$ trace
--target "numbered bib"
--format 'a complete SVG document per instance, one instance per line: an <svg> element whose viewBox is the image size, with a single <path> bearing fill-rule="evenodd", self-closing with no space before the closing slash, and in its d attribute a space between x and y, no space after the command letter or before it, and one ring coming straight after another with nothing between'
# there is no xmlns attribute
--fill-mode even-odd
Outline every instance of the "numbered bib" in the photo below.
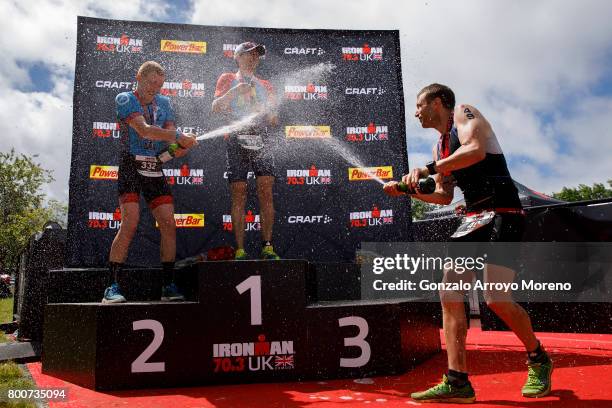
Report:
<svg viewBox="0 0 612 408"><path fill-rule="evenodd" d="M162 177L163 175L161 164L156 157L136 155L137 156L133 156L135 166L138 173L143 176L148 177Z"/></svg>
<svg viewBox="0 0 612 408"><path fill-rule="evenodd" d="M250 150L259 150L264 147L263 143L263 139L261 135L238 135L236 136L238 144L243 148Z"/></svg>
<svg viewBox="0 0 612 408"><path fill-rule="evenodd" d="M467 235L487 225L494 219L495 215L495 211L483 211L477 214L465 217L460 225L455 232L450 238L459 238Z"/></svg>

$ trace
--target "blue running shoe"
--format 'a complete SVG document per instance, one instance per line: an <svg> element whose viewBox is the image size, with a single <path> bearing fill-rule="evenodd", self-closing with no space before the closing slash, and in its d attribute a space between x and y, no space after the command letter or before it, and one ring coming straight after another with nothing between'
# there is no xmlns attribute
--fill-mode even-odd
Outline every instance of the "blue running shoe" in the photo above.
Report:
<svg viewBox="0 0 612 408"><path fill-rule="evenodd" d="M184 296L179 290L175 283L170 283L172 284L162 287L162 293L161 300L164 301L183 301L185 300Z"/></svg>
<svg viewBox="0 0 612 408"><path fill-rule="evenodd" d="M121 294L119 286L115 281L110 287L106 288L102 302L104 304L121 303L126 302L125 297Z"/></svg>

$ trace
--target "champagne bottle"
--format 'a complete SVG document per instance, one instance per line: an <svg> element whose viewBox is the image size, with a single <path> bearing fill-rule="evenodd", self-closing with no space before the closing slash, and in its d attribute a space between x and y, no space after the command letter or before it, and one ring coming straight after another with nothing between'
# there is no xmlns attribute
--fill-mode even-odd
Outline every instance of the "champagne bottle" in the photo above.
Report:
<svg viewBox="0 0 612 408"><path fill-rule="evenodd" d="M177 150L181 147L176 143L172 143L163 151L157 156L157 158L161 163L165 163L175 157Z"/></svg>
<svg viewBox="0 0 612 408"><path fill-rule="evenodd" d="M419 179L418 184L419 193L424 194L430 194L434 192L436 185L435 180L431 177ZM399 182L396 186L397 190L409 194L414 194L418 192L412 189L411 189L409 185L403 182Z"/></svg>

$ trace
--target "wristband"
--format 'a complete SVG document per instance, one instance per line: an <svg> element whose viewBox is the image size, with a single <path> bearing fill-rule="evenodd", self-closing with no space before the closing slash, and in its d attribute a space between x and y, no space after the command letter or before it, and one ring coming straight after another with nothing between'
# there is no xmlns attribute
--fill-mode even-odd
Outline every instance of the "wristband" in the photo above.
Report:
<svg viewBox="0 0 612 408"><path fill-rule="evenodd" d="M431 161L426 164L426 169L427 167L430 176L437 174L436 167L436 163L435 161Z"/></svg>

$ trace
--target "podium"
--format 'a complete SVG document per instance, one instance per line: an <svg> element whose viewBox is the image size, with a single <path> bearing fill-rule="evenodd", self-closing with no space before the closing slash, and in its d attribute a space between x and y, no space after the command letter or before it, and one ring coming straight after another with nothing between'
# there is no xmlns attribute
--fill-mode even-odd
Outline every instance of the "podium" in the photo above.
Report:
<svg viewBox="0 0 612 408"><path fill-rule="evenodd" d="M78 303L68 303L65 295L48 296L59 303L48 303L45 308L42 372L92 389L107 390L216 384L290 381L327 378L348 378L402 373L440 351L439 322L440 304L405 301L366 301L353 299L329 301L317 283L317 266L304 261L282 260L276 261L203 262L195 265L181 277L193 283L191 299L185 302L168 303L146 299L155 294L154 285L161 285L161 270L141 271L143 295L134 297L138 302L104 305L99 303L100 292L79 296ZM70 272L55 271L51 274L51 288L83 284L70 278ZM127 270L120 280L137 285ZM329 283L330 265L323 267L324 282ZM346 288L347 297L355 297L355 288ZM99 287L105 272L98 270ZM79 292L68 288L65 293ZM338 269L347 272L345 264Z"/></svg>

